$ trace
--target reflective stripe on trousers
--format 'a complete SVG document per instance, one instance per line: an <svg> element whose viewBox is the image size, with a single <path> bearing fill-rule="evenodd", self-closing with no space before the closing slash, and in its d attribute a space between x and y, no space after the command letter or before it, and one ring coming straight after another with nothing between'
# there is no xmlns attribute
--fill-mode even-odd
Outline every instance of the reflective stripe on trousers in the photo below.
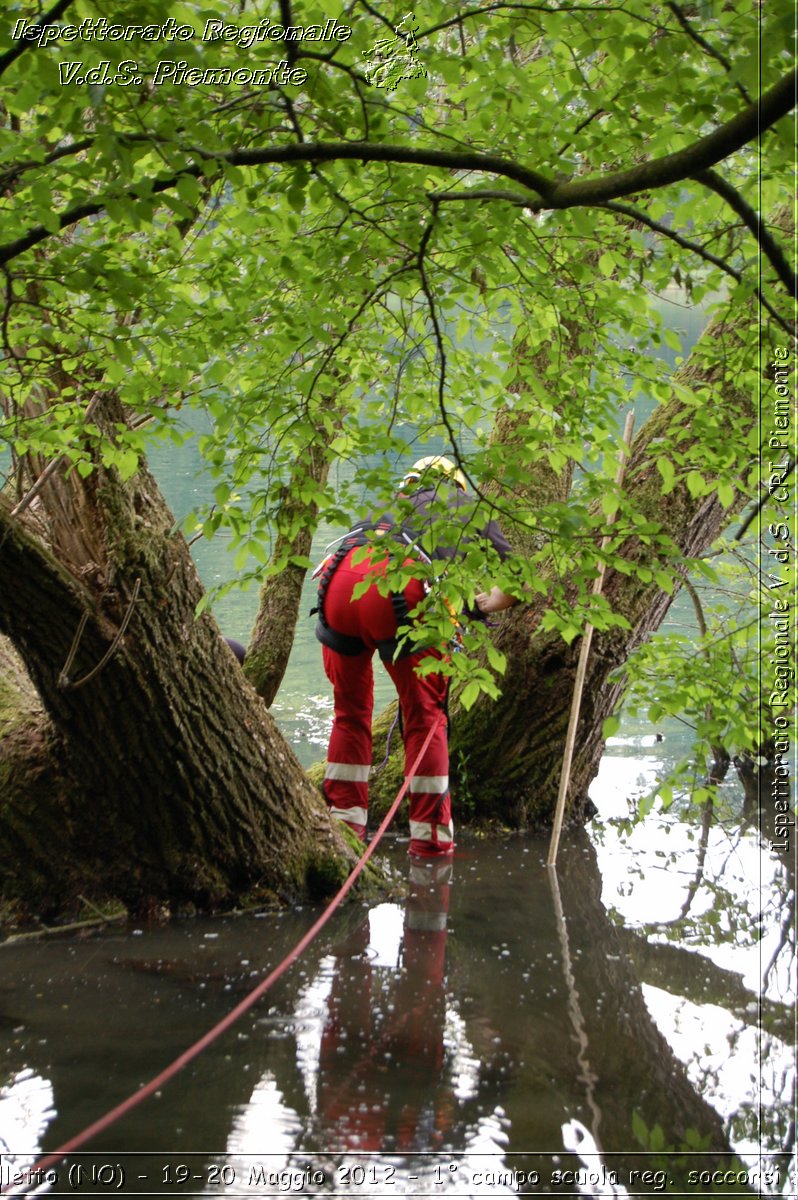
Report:
<svg viewBox="0 0 798 1200"><path fill-rule="evenodd" d="M410 780L411 809L412 815L410 821L411 853L429 854L432 847L438 847L439 852L451 849L453 841L453 829L448 776L426 776L416 775Z"/></svg>

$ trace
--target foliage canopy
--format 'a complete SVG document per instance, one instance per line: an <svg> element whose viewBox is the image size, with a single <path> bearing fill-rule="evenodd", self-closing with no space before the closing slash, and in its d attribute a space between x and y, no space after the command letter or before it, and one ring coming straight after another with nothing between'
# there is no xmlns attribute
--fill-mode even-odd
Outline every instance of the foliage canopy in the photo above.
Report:
<svg viewBox="0 0 798 1200"><path fill-rule="evenodd" d="M20 464L64 456L77 472L89 473L96 454L129 478L152 438L198 438L212 478L212 497L188 525L210 537L223 525L234 534L242 577L282 570L292 559L290 540L308 516L341 525L393 499L397 477L420 452L453 453L473 485L476 521L491 513L533 549L508 565L489 564L499 585L549 597L542 623L572 641L588 617L598 629L624 622L590 592L601 534L615 521L606 561L627 571L616 549L631 531L651 547L645 570L668 591L689 567L662 528L612 485L621 413L631 403L645 416L679 390L691 419L664 431L652 458L663 498L684 480L693 495L715 494L730 513L758 493L759 434L730 437L718 388L672 379L684 345L662 302L710 314L721 303L738 314L738 336L714 347L725 377L754 395L762 368L754 349L762 319L786 340L795 283L778 226L762 219L791 201L792 12L743 0L692 5L616 2L452 4L428 0L412 15L358 0L337 11L312 3L228 5L224 36L203 36L214 13L200 4L137 0L125 5L123 28L150 27L153 37L67 36L105 18L90 0L58 0L34 30L38 7L14 3L0 37L3 309L0 436L9 448L19 500L30 486ZM485 560L473 553L448 575L431 618L442 629L484 584ZM132 418L110 442L91 421L92 399L107 390L118 393ZM578 468L577 485L566 500L530 494L529 480ZM475 658L456 656L470 698L497 685ZM414 66L369 83L379 40ZM327 480L311 469L309 450L320 447L338 470ZM285 29L328 29L331 18L350 33L326 38L288 35ZM491 434L500 412L512 414L514 437L506 444ZM299 82L263 82L279 64ZM285 556L269 559L278 533L285 537Z"/></svg>

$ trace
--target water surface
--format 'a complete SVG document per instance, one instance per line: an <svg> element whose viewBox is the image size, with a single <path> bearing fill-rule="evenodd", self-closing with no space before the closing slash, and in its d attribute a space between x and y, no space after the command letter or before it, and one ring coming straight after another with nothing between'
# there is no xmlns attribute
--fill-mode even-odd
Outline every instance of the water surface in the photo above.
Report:
<svg viewBox="0 0 798 1200"><path fill-rule="evenodd" d="M793 1195L788 1140L794 1082L792 947L784 931L795 887L791 869L763 848L756 827L713 825L703 842L695 823L662 813L621 837L613 817L658 766L657 750L620 744L605 759L594 790L602 815L587 831L563 836L556 872L545 868L546 842L520 836L492 842L461 837L451 868L411 867L400 825L383 856L396 878L396 895L368 906L356 900L335 916L297 965L233 1028L162 1090L61 1166L50 1193L263 1196L285 1193L499 1195L504 1194L601 1195L711 1190L711 1173L733 1171L736 1193ZM0 1077L0 1146L6 1173L71 1137L153 1076L210 1028L276 964L318 914L302 908L147 928L120 928L84 939L23 943L1 948L0 1023L5 1044Z"/></svg>

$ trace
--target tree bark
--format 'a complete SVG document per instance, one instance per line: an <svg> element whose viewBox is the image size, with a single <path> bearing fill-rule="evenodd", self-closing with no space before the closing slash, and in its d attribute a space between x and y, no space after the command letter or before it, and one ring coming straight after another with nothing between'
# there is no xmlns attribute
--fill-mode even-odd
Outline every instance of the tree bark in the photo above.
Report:
<svg viewBox="0 0 798 1200"><path fill-rule="evenodd" d="M81 890L81 881L72 877L62 854L54 855L53 846L62 851L71 821L70 814L77 801L76 785L64 762L64 746L53 725L46 715L23 665L7 639L0 637L0 824L4 846L2 880L0 887L0 921L20 919L29 909L45 919L59 908L52 878L54 857L60 874L59 887L75 895ZM24 894L24 905L18 902Z"/></svg>
<svg viewBox="0 0 798 1200"><path fill-rule="evenodd" d="M481 698L469 712L456 711L452 732L452 775L459 794L481 817L515 825L548 825L557 796L563 751L581 638L567 646L556 632L536 633L543 601L511 611L502 621L496 640L509 662L497 703ZM674 598L657 584L640 578L639 569L651 565L652 553L640 537L629 536L619 551L629 564L629 574L608 568L603 591L614 612L626 618L631 628L594 632L587 670L567 802L567 821L581 824L592 812L587 790L596 773L604 745L603 724L619 705L624 685L617 673L633 651L661 624ZM731 515L714 494L694 497L682 478L665 497L656 465L657 448L669 429L690 426L690 409L676 391L670 402L657 409L634 442L626 478L626 497L645 518L661 526L685 559L700 555L715 541ZM679 384L712 386L723 399L723 419L742 445L757 421L755 398L737 388L732 378L724 378L723 363L704 351L725 338L736 339L735 319L713 321L675 381Z"/></svg>
<svg viewBox="0 0 798 1200"><path fill-rule="evenodd" d="M86 480L60 474L40 494L46 508L49 491L68 494L79 514L80 552L47 545L13 513L8 499L0 498L0 630L11 639L24 662L63 751L64 779L76 779L78 787L25 805L18 786L3 804L2 825L15 838L14 872L2 882L6 901L70 909L78 886L93 897L117 897L133 908L225 905L245 897L298 897L324 893L341 880L352 855L330 822L326 808L260 700L251 690L210 615L194 616L202 591L191 557L151 474L143 467L128 485L99 465ZM109 430L123 415L109 399L102 417ZM56 746L40 737L29 745L46 758ZM44 852L33 862L25 847L41 843Z"/></svg>
<svg viewBox="0 0 798 1200"><path fill-rule="evenodd" d="M498 702L482 696L468 712L452 703L450 774L459 822L541 828L551 822L557 796L563 752L581 639L567 645L558 633L537 630L547 601L543 597L503 614L495 641L508 659ZM603 591L613 610L628 620L630 628L593 632L567 800L566 824L582 824L594 811L587 794L604 748L603 723L617 709L624 687L618 672L633 651L661 624L674 598L658 585L640 578L639 569L655 565L652 552L641 537L629 536L619 551L629 565L628 573L607 569ZM683 558L700 555L713 543L734 511L722 507L716 494L695 497L681 478L666 497L656 463L662 442L674 428L690 429L691 409L675 388L671 401L658 407L635 441L626 473L625 494L636 511L671 538ZM675 378L675 384L711 389L723 402L723 420L741 446L757 420L755 397L740 390L715 348L725 342L737 345L751 313L740 309L712 322ZM386 780L393 784L395 770L375 779L373 792L377 810L384 805ZM551 475L543 494L555 500L562 481ZM687 437L678 444L682 452L690 443ZM508 436L518 436L511 423Z"/></svg>
<svg viewBox="0 0 798 1200"><path fill-rule="evenodd" d="M299 464L284 494L281 516L292 532L276 537L272 560L273 564L287 558L287 565L277 573L268 575L261 589L260 604L244 664L245 673L260 697L270 708L284 677L293 644L302 592L307 569L291 559L306 558L310 553L318 518L318 504L301 500L301 489L309 478L316 487L323 487L327 481L329 466L326 441L309 447L306 460Z"/></svg>

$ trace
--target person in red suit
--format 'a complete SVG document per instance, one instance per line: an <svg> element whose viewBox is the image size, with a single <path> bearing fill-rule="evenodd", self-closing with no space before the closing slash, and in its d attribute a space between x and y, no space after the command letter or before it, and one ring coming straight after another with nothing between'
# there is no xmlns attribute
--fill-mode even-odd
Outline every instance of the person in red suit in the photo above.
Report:
<svg viewBox="0 0 798 1200"><path fill-rule="evenodd" d="M420 647L402 639L403 628L413 621L409 615L424 598L428 585L420 569L400 593L385 595L375 580L388 561L362 549L381 536L395 538L408 547L405 566L452 559L480 540L489 542L503 559L511 549L495 520L473 531L467 523L472 509L462 471L447 457L433 456L417 461L403 480L398 497L408 502L412 516L399 522L388 512L354 526L316 572L319 579L317 638L322 642L324 670L333 687L334 711L323 789L329 808L365 841L368 810L368 780L372 764L373 654L377 651L397 690L402 714L406 772L414 762L432 726L434 734L409 784L410 854L422 857L444 857L453 854L453 826L451 808L446 711L448 677L442 672L419 673L417 668L425 657L444 658L446 647ZM476 597L475 618L510 606L517 600L496 587ZM451 516L449 537L438 538L428 554L430 528L441 530L440 510Z"/></svg>

